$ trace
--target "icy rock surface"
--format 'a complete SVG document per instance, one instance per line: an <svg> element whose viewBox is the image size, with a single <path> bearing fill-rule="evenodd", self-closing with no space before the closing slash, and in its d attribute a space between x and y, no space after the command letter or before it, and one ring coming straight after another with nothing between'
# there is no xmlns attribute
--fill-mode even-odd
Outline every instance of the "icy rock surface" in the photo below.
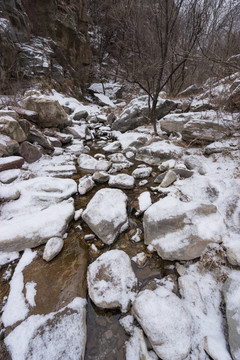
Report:
<svg viewBox="0 0 240 360"><path fill-rule="evenodd" d="M104 243L109 244L113 243L117 236L128 227L128 219L126 209L127 197L121 190L117 189L110 189L106 188L98 191L93 197L88 204L85 210L82 215L83 220L86 222L91 229Z"/></svg>
<svg viewBox="0 0 240 360"><path fill-rule="evenodd" d="M144 214L144 241L147 245L151 244L163 259L174 260L189 260L199 257L209 243L217 243L221 242L223 237L226 232L226 228L221 216L218 212L216 206L208 203L201 203L192 201L188 203L171 196L167 197L153 204Z"/></svg>
<svg viewBox="0 0 240 360"><path fill-rule="evenodd" d="M135 289L137 285L137 279L132 269L130 259L126 253L121 250L111 250L103 254L88 267L87 280L88 284L89 294L93 302L98 306L102 308L120 308L123 312L127 311L130 302L134 301L135 295Z"/></svg>
<svg viewBox="0 0 240 360"><path fill-rule="evenodd" d="M176 295L166 288L162 286L158 286L154 291L148 290L144 290L139 293L134 301L133 308L134 315L142 327L158 356L164 360L180 360L185 359L191 349L191 340L193 333L191 316L180 299Z"/></svg>

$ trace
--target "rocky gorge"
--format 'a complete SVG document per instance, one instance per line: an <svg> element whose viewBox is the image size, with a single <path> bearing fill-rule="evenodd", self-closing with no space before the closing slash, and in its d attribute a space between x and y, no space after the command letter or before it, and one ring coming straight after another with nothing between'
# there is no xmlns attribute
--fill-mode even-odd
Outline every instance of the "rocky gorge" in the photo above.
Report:
<svg viewBox="0 0 240 360"><path fill-rule="evenodd" d="M6 106L0 110L0 237L1 359L109 359L217 360L240 359L239 308L240 284L239 208L240 198L239 167L240 139L238 114L219 110L204 91L191 100L187 111L184 105L189 98L168 99L163 92L159 101L158 135L154 134L152 126L146 123L147 97L140 94L127 103L116 98L116 84L108 83L107 94L102 94L100 83L92 86L99 103L82 102L53 90L48 93L29 88L16 106ZM237 72L232 78L223 80L225 94L231 97L232 85L240 78ZM214 90L218 93L220 83L216 83Z"/></svg>

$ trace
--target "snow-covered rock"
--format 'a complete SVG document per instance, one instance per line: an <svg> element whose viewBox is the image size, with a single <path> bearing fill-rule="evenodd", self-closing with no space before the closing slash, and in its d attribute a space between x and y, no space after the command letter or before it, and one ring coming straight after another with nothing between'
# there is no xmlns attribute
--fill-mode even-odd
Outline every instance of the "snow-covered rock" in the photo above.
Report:
<svg viewBox="0 0 240 360"><path fill-rule="evenodd" d="M185 359L191 349L191 341L193 333L192 324L192 318L182 302L176 295L166 288L162 286L158 286L154 291L146 289L140 292L134 301L133 308L134 315L143 329L158 356L164 360L180 360Z"/></svg>
<svg viewBox="0 0 240 360"><path fill-rule="evenodd" d="M0 134L0 157L4 155L6 156L10 156L17 152L19 148L19 146L18 142L10 138L9 136Z"/></svg>
<svg viewBox="0 0 240 360"><path fill-rule="evenodd" d="M117 189L110 189L106 188L98 191L93 197L88 204L85 210L82 215L83 220L86 222L91 229L104 243L109 244L113 243L117 236L128 227L128 220L126 208L127 202L127 197L121 190Z"/></svg>
<svg viewBox="0 0 240 360"><path fill-rule="evenodd" d="M134 187L135 181L134 177L126 174L119 174L115 175L112 175L110 176L108 184L112 187L116 187L122 189L133 189Z"/></svg>
<svg viewBox="0 0 240 360"><path fill-rule="evenodd" d="M81 154L78 159L78 164L81 169L87 171L91 172L100 171L107 171L111 166L111 162L106 160L97 160L93 157L87 154Z"/></svg>
<svg viewBox="0 0 240 360"><path fill-rule="evenodd" d="M96 305L102 308L120 308L123 312L127 311L130 302L134 301L137 283L137 279L132 269L130 259L124 251L120 250L111 250L103 254L99 257L88 267L87 278L89 293L90 297L95 304Z"/></svg>
<svg viewBox="0 0 240 360"><path fill-rule="evenodd" d="M70 127L71 126L66 127L65 130L66 133L69 134L73 135L74 138L79 139L85 139L86 135L87 125L85 124L81 124L83 125L74 125Z"/></svg>
<svg viewBox="0 0 240 360"><path fill-rule="evenodd" d="M15 328L4 340L6 346L13 360L24 360L28 358L37 359L55 360L60 359L83 359L84 357L86 340L86 300L77 297L70 303L56 312L50 313L46 315L32 315Z"/></svg>
<svg viewBox="0 0 240 360"><path fill-rule="evenodd" d="M0 133L8 136L12 139L18 142L22 142L22 141L26 140L27 137L25 133L19 124L19 123L17 120L10 116L0 116Z"/></svg>
<svg viewBox="0 0 240 360"><path fill-rule="evenodd" d="M173 133L171 132L177 133L179 132L180 134L183 130L184 126L187 122L191 120L194 113L185 113L183 114L169 114L160 120L160 126L162 131L166 131L168 133Z"/></svg>
<svg viewBox="0 0 240 360"><path fill-rule="evenodd" d="M86 175L79 179L78 191L80 195L84 195L91 190L95 186L95 182L93 180L91 175Z"/></svg>
<svg viewBox="0 0 240 360"><path fill-rule="evenodd" d="M174 197L168 196L163 199L153 204L144 214L144 241L147 245L151 244L158 253L163 259L174 260L189 260L199 257L209 243L217 243L221 242L226 234L226 228L222 218L218 212L216 206L208 203L206 204L193 201L188 203L181 201Z"/></svg>
<svg viewBox="0 0 240 360"><path fill-rule="evenodd" d="M123 134L119 132L116 135L119 142L120 143L123 150L127 150L128 148L132 149L133 148L138 148L144 146L147 142L151 140L152 136L148 134L146 134L139 132L131 132L131 131Z"/></svg>
<svg viewBox="0 0 240 360"><path fill-rule="evenodd" d="M94 173L92 177L93 179L96 183L103 183L108 182L109 178L109 174L107 172L103 171L97 171L95 172Z"/></svg>
<svg viewBox="0 0 240 360"><path fill-rule="evenodd" d="M187 168L191 170L195 169L200 173L198 174L204 175L206 174L206 170L204 165L201 161L197 156L189 156L185 158L184 163L187 167Z"/></svg>
<svg viewBox="0 0 240 360"><path fill-rule="evenodd" d="M18 156L7 156L9 157L1 158L0 159L0 172L6 170L12 169L16 169L21 168L24 163L24 159L22 157Z"/></svg>
<svg viewBox="0 0 240 360"><path fill-rule="evenodd" d="M214 153L218 153L231 151L235 151L240 150L240 144L239 139L232 139L228 140L222 141L217 141L210 144L206 146L204 150L204 154L209 155L213 154Z"/></svg>
<svg viewBox="0 0 240 360"><path fill-rule="evenodd" d="M56 237L48 240L45 246L43 255L43 259L48 262L50 261L59 254L63 247L64 243L63 239L61 238Z"/></svg>
<svg viewBox="0 0 240 360"><path fill-rule="evenodd" d="M136 160L138 160L143 161L151 165L159 165L162 160L172 159L173 158L177 158L181 156L183 152L183 149L179 147L164 140L160 141L158 141L154 142L149 145L141 147L137 149L136 156Z"/></svg>
<svg viewBox="0 0 240 360"><path fill-rule="evenodd" d="M166 187L170 186L172 184L176 181L177 177L176 173L172 170L168 170L163 179L160 185L160 186L165 188Z"/></svg>
<svg viewBox="0 0 240 360"><path fill-rule="evenodd" d="M141 213L147 210L152 204L151 195L149 191L145 191L140 194L138 198L138 202L139 212Z"/></svg>
<svg viewBox="0 0 240 360"><path fill-rule="evenodd" d="M110 143L104 147L103 148L104 151L109 152L114 152L119 150L121 146L120 142L119 141L115 141L111 143Z"/></svg>
<svg viewBox="0 0 240 360"><path fill-rule="evenodd" d="M137 179L143 179L150 176L152 171L152 168L150 167L140 167L142 168L137 168L132 172L132 176Z"/></svg>

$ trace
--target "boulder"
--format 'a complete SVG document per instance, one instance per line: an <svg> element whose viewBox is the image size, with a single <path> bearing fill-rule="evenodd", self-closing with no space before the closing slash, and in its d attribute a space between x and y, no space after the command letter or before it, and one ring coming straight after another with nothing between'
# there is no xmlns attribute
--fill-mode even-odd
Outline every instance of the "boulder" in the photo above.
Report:
<svg viewBox="0 0 240 360"><path fill-rule="evenodd" d="M196 156L189 156L185 158L184 163L188 169L193 170L197 170L200 175L204 175L206 174L206 170L205 167L200 159Z"/></svg>
<svg viewBox="0 0 240 360"><path fill-rule="evenodd" d="M171 114L167 115L160 120L160 124L161 130L167 132L168 134L171 133L182 133L183 129L185 124L192 119L192 114L190 113L184 114L186 113L182 114Z"/></svg>
<svg viewBox="0 0 240 360"><path fill-rule="evenodd" d="M138 148L143 146L150 141L151 141L152 137L151 135L142 133L140 132L126 132L128 133L118 134L116 135L119 142L123 150Z"/></svg>
<svg viewBox="0 0 240 360"><path fill-rule="evenodd" d="M43 128L48 127L65 127L68 123L68 119L67 115L57 100L54 100L49 97L42 95L40 96L34 95L23 97L22 104L25 109L30 110L37 112L39 116L38 120L36 120L36 124Z"/></svg>
<svg viewBox="0 0 240 360"><path fill-rule="evenodd" d="M226 232L226 228L222 218L218 212L216 206L209 204L205 204L193 201L188 203L181 201L176 198L168 196L155 203L145 212L143 221L144 227L144 241L147 245L151 244L158 253L161 258L169 260L190 260L201 256L202 253L209 243L220 243L223 239Z"/></svg>
<svg viewBox="0 0 240 360"><path fill-rule="evenodd" d="M66 127L64 131L68 134L73 135L74 138L79 139L85 139L86 137L87 125L85 124L81 124L83 125L75 125Z"/></svg>
<svg viewBox="0 0 240 360"><path fill-rule="evenodd" d="M16 112L21 119L25 119L31 122L37 122L38 120L38 113L34 111L28 110L20 107L12 106L9 108Z"/></svg>
<svg viewBox="0 0 240 360"><path fill-rule="evenodd" d="M240 150L240 143L239 139L234 139L233 137L233 139L222 141L214 142L206 146L204 150L204 154L209 155L216 153L228 152Z"/></svg>
<svg viewBox="0 0 240 360"><path fill-rule="evenodd" d="M43 259L48 262L50 261L59 254L62 249L64 244L64 240L63 239L58 237L55 237L48 240L45 246L43 255Z"/></svg>
<svg viewBox="0 0 240 360"><path fill-rule="evenodd" d="M117 175L111 175L108 183L110 187L116 187L122 189L133 189L135 184L135 180L134 177L126 174L119 174Z"/></svg>
<svg viewBox="0 0 240 360"><path fill-rule="evenodd" d="M82 215L83 220L85 221L90 228L105 244L109 244L113 243L117 236L128 227L128 220L126 208L127 202L127 197L121 190L117 189L111 189L105 188L98 191L93 197L88 204L85 210Z"/></svg>
<svg viewBox="0 0 240 360"><path fill-rule="evenodd" d="M51 152L54 150L53 145L52 147L51 143L45 135L40 131L36 129L32 128L28 136L28 141L34 143L36 143L41 146L45 149Z"/></svg>
<svg viewBox="0 0 240 360"><path fill-rule="evenodd" d="M130 304L134 299L136 295L135 293L138 281L132 269L129 256L123 250L110 250L98 257L88 268L87 277L89 296L96 306L103 308L120 308L122 312L126 312Z"/></svg>
<svg viewBox="0 0 240 360"><path fill-rule="evenodd" d="M152 172L152 168L150 167L138 167L140 168L136 168L132 173L132 176L137 179L142 179L146 178L150 176Z"/></svg>
<svg viewBox="0 0 240 360"><path fill-rule="evenodd" d="M18 142L22 142L22 141L26 140L27 137L22 128L17 120L10 116L1 116L0 119L0 132L8 136L12 139Z"/></svg>
<svg viewBox="0 0 240 360"><path fill-rule="evenodd" d="M30 143L30 142L25 141L20 145L19 150L19 154L23 157L26 162L31 163L35 162L36 161L41 158L42 154L41 150L37 146Z"/></svg>
<svg viewBox="0 0 240 360"><path fill-rule="evenodd" d="M90 175L86 175L79 179L78 191L80 195L84 195L91 190L92 190L95 185L95 183Z"/></svg>
<svg viewBox="0 0 240 360"><path fill-rule="evenodd" d="M141 214L142 213L148 209L152 204L151 195L149 191L145 191L140 194L138 198L138 210Z"/></svg>
<svg viewBox="0 0 240 360"><path fill-rule="evenodd" d="M73 117L73 120L77 120L86 119L88 116L89 115L87 111L86 110L83 110L76 112Z"/></svg>
<svg viewBox="0 0 240 360"><path fill-rule="evenodd" d="M172 184L176 181L177 177L176 173L172 170L168 170L165 175L161 183L160 182L160 186L165 188L166 187L170 186Z"/></svg>
<svg viewBox="0 0 240 360"><path fill-rule="evenodd" d="M20 119L18 120L19 124L23 130L27 137L28 137L28 134L29 136L31 126L29 121L25 119Z"/></svg>
<svg viewBox="0 0 240 360"><path fill-rule="evenodd" d="M97 171L93 173L92 179L97 183L104 183L108 182L109 178L109 174L107 172L103 171Z"/></svg>
<svg viewBox="0 0 240 360"><path fill-rule="evenodd" d="M10 156L16 153L17 153L18 149L19 149L19 145L17 141L11 139L9 136L0 134L0 157L4 155L5 156Z"/></svg>
<svg viewBox="0 0 240 360"><path fill-rule="evenodd" d="M154 350L159 357L164 360L184 360L191 350L191 342L193 334L192 324L192 320L191 316L186 308L180 298L163 286L159 285L155 290L151 290L147 289L139 292L135 300L133 306L133 313L139 323L147 336Z"/></svg>
<svg viewBox="0 0 240 360"><path fill-rule="evenodd" d="M14 180L18 178L21 173L21 170L19 169L14 169L12 170L8 170L0 172L0 182L2 182L4 184L9 184L13 182Z"/></svg>
<svg viewBox="0 0 240 360"><path fill-rule="evenodd" d="M0 158L0 172L6 170L12 169L16 169L21 168L24 163L24 159L22 157L18 156L11 156L4 158Z"/></svg>
<svg viewBox="0 0 240 360"><path fill-rule="evenodd" d="M109 152L113 152L118 151L121 147L121 145L119 141L115 141L111 143L110 143L104 147L103 148L104 151Z"/></svg>
<svg viewBox="0 0 240 360"><path fill-rule="evenodd" d="M97 160L91 156L87 154L81 154L78 159L78 164L81 169L85 171L92 172L92 173L96 171L107 171L111 166L111 162L106 160Z"/></svg>
<svg viewBox="0 0 240 360"><path fill-rule="evenodd" d="M136 156L136 160L143 161L151 165L160 165L161 161L180 157L183 151L183 149L172 144L164 140L160 141L156 141L152 143L149 145L141 147L137 149Z"/></svg>

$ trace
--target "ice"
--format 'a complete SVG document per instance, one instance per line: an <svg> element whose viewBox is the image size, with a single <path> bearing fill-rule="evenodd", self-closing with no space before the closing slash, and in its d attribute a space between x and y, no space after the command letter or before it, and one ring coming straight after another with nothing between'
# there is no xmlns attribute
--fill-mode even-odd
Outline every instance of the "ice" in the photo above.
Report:
<svg viewBox="0 0 240 360"><path fill-rule="evenodd" d="M7 302L2 315L2 320L5 327L10 326L17 322L17 321L22 320L26 317L29 311L28 307L25 301L25 298L23 293L24 289L24 284L23 269L32 262L37 253L30 250L31 249L26 249L15 270L12 279L10 283L10 290ZM28 298L32 304L33 303L32 298L28 290Z"/></svg>
<svg viewBox="0 0 240 360"><path fill-rule="evenodd" d="M86 312L85 308L86 304L86 300L79 298L75 298L72 302L58 311L45 315L32 315L18 326L6 337L4 341L12 357L12 360L24 360L28 358L35 359L55 360L62 359L82 359L84 355L86 338L86 326L85 322Z"/></svg>

